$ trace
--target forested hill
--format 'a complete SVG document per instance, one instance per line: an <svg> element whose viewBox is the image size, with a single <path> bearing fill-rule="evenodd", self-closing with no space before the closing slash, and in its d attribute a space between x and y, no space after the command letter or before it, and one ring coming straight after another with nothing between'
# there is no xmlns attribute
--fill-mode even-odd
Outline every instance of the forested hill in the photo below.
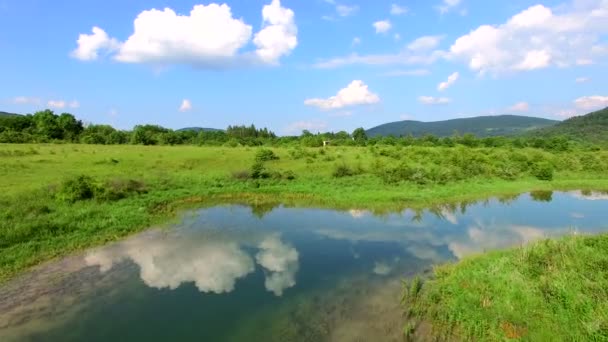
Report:
<svg viewBox="0 0 608 342"><path fill-rule="evenodd" d="M185 132L189 131L194 132L211 132L224 131L221 129L212 128L198 127L185 127L187 128L183 128L176 130L179 132Z"/></svg>
<svg viewBox="0 0 608 342"><path fill-rule="evenodd" d="M6 112L0 111L0 117L16 116L20 114L18 114L10 113Z"/></svg>
<svg viewBox="0 0 608 342"><path fill-rule="evenodd" d="M553 136L564 135L574 139L595 143L608 144L608 106L607 108L581 116L573 117L551 127L544 128L530 133L544 136Z"/></svg>
<svg viewBox="0 0 608 342"><path fill-rule="evenodd" d="M378 136L404 136L411 135L415 137L420 137L428 134L440 137L446 137L451 136L456 132L462 134L471 133L479 137L498 136L510 136L520 134L528 131L555 125L558 121L534 117L511 115L500 115L498 116L484 116L469 118L464 118L433 122L425 122L408 120L384 124L370 129L366 131L367 135L371 137Z"/></svg>

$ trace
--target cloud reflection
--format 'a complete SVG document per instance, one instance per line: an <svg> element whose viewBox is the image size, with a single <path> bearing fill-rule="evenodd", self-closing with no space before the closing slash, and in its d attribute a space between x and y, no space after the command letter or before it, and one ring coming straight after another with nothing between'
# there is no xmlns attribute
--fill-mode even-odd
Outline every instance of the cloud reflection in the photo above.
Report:
<svg viewBox="0 0 608 342"><path fill-rule="evenodd" d="M242 247L250 247L259 249L255 259L258 264L268 271L265 283L267 290L280 297L285 289L295 286L295 276L299 268L298 251L283 242L275 235L246 236L233 233L229 234L191 230L165 233L160 231L151 231L91 252L84 258L88 266L99 266L101 272L108 272L114 265L123 261L130 260L139 266L141 279L147 286L160 289L164 288L175 289L184 283L193 282L201 292L222 294L233 291L238 280L256 271L253 257Z"/></svg>

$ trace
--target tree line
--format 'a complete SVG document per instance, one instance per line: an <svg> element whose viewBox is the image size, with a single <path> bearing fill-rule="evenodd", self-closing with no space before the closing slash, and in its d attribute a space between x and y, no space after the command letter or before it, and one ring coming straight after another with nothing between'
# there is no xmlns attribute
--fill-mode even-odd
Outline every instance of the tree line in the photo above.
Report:
<svg viewBox="0 0 608 342"><path fill-rule="evenodd" d="M559 151L564 151L575 148L598 149L594 146L583 145L562 135L550 136L539 136L491 137L479 138L470 133L462 135L455 132L453 136L443 137L428 135L418 138L412 136L392 137L394 136L368 138L364 129L359 128L350 133L345 131L314 134L306 129L298 136L279 136L266 128L259 129L252 125L248 126L242 125L229 126L224 130L174 130L155 125L137 125L131 131L117 129L109 125L84 124L73 115L68 113L56 114L49 109L31 114L0 117L0 143L76 143L110 145L122 144L145 145L200 145L236 147L241 146L287 146L320 147L326 142L333 146L365 146L382 145L405 146L437 146L452 147L458 145L469 147L500 147L523 148L528 147Z"/></svg>

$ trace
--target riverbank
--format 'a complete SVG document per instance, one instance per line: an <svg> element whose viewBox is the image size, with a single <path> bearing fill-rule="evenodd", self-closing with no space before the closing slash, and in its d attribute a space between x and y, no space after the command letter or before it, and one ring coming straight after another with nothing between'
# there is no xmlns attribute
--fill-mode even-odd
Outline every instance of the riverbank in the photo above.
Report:
<svg viewBox="0 0 608 342"><path fill-rule="evenodd" d="M273 149L274 155L259 161L257 148L110 146L74 145L0 145L0 234L0 282L38 263L82 249L120 239L154 225L167 224L180 210L227 203L249 204L255 212L262 215L277 205L371 210L377 214L400 211L406 208L421 209L442 205L456 211L460 204L490 197L499 197L506 200L523 192L542 190L588 190L608 189L608 176L603 172L608 166L608 154L604 151L550 153L538 150L435 148L418 147L410 148L385 147L377 148ZM539 165L551 171L551 181L539 179Z"/></svg>
<svg viewBox="0 0 608 342"><path fill-rule="evenodd" d="M445 340L501 341L512 339L535 341L602 341L608 339L608 234L596 236L581 236L573 235L557 240L548 240L506 251L497 251L465 259L457 263L436 267L430 280L420 283L412 281L404 287L404 306L409 319L405 326L405 332L413 337L430 336ZM415 328L422 330L418 336Z"/></svg>

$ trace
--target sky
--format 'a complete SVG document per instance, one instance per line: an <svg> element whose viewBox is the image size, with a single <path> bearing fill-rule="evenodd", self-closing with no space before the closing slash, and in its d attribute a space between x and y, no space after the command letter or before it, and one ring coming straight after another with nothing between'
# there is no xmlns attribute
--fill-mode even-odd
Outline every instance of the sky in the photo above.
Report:
<svg viewBox="0 0 608 342"><path fill-rule="evenodd" d="M236 124L253 124L271 129L280 135L299 134L304 128L313 131L347 131L405 119L429 121L484 115L513 114L546 117L561 120L608 106L608 4L608 0L520 0L498 1L476 0L228 0L219 3L212 0L158 0L136 1L112 0L0 0L0 111L31 113L48 107L58 113L69 112L88 123L108 124L127 130L138 124L156 124L175 129L191 126L221 128Z"/></svg>

